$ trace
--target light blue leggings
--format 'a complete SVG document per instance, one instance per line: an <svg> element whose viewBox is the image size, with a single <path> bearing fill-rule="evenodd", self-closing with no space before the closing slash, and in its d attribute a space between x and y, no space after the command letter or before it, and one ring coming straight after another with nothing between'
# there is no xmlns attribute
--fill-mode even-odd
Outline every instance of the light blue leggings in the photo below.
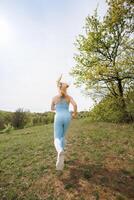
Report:
<svg viewBox="0 0 134 200"><path fill-rule="evenodd" d="M65 135L69 126L70 122L72 117L71 118L71 113L69 112L68 107L69 106L67 102L62 102L61 104L61 102L56 105L56 113L54 117L54 144L57 151L58 152L62 151L63 149L64 151L65 143Z"/></svg>

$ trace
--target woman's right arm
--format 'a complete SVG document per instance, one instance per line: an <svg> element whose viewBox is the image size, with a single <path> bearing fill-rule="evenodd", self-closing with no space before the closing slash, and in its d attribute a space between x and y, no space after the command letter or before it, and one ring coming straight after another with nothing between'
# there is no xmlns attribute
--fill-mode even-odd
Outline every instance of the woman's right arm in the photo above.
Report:
<svg viewBox="0 0 134 200"><path fill-rule="evenodd" d="M72 117L75 118L76 118L77 114L77 104L74 99L70 96L70 102L73 106L74 112L73 110Z"/></svg>

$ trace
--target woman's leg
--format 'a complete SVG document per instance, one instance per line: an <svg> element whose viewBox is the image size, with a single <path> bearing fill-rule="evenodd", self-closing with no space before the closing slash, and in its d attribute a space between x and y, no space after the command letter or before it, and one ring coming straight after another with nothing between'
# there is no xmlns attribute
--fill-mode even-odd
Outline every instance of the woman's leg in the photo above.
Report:
<svg viewBox="0 0 134 200"><path fill-rule="evenodd" d="M62 143L62 147L64 150L66 143L65 142L65 138L67 131L68 128L71 120L71 117L68 117L64 119L63 132Z"/></svg>
<svg viewBox="0 0 134 200"><path fill-rule="evenodd" d="M58 153L57 155L56 168L58 170L63 170L64 164L64 151L62 143L63 135L63 122L60 117L58 118L59 117L55 118L54 125L54 144L56 149Z"/></svg>
<svg viewBox="0 0 134 200"><path fill-rule="evenodd" d="M63 144L62 146L63 140L63 123L60 117L56 117L54 121L54 144L57 152L60 153L58 152L63 151Z"/></svg>

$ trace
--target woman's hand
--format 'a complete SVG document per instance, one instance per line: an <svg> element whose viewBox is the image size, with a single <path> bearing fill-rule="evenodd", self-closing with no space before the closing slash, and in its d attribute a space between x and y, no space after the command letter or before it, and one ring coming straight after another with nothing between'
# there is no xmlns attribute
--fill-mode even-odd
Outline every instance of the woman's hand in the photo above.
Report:
<svg viewBox="0 0 134 200"><path fill-rule="evenodd" d="M57 87L59 87L60 86L60 82L62 77L62 73L56 82L57 82Z"/></svg>
<svg viewBox="0 0 134 200"><path fill-rule="evenodd" d="M77 113L76 112L72 112L72 117L73 119L77 118Z"/></svg>

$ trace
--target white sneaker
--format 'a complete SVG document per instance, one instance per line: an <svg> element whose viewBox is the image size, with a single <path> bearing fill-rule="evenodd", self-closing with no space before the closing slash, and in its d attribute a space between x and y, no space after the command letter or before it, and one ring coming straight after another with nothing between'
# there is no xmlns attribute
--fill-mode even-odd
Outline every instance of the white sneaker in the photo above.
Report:
<svg viewBox="0 0 134 200"><path fill-rule="evenodd" d="M63 170L64 166L64 151L62 151L58 153L58 155L56 165L56 170Z"/></svg>

